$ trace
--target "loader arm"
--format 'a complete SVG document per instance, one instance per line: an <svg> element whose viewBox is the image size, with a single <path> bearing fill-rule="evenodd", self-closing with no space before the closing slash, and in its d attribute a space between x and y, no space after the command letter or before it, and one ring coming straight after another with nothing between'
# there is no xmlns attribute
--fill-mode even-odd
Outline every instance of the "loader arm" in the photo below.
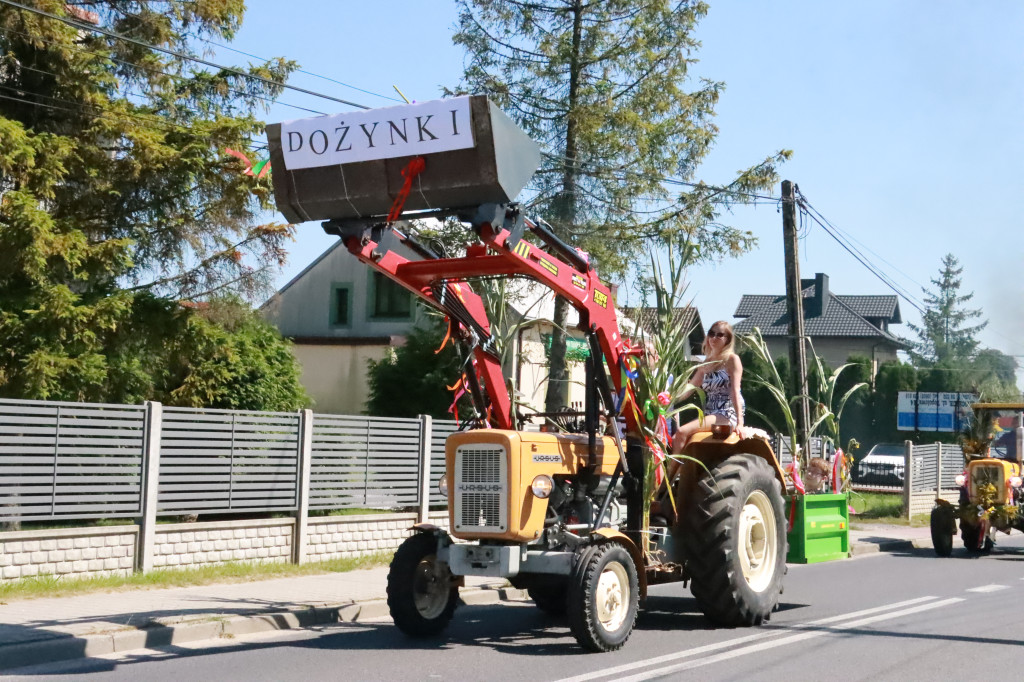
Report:
<svg viewBox="0 0 1024 682"><path fill-rule="evenodd" d="M462 221L469 224L482 243L470 247L464 257L446 258L439 257L391 224L358 219L325 221L324 231L341 237L349 251L366 264L396 282L448 317L472 349L473 366L464 373L481 419L494 428L515 429L515 417L483 301L466 280L477 277L524 276L543 284L567 300L579 312L580 328L591 341L592 352L599 350L610 370L611 384L602 392L608 415L616 414L610 392L618 393L624 389L619 368L626 348L620 333L610 289L601 282L586 256L559 240L545 223L527 218L517 205L488 204L456 213ZM415 260L407 258L393 249L400 242L422 258ZM527 230L545 244L547 251L523 238Z"/></svg>

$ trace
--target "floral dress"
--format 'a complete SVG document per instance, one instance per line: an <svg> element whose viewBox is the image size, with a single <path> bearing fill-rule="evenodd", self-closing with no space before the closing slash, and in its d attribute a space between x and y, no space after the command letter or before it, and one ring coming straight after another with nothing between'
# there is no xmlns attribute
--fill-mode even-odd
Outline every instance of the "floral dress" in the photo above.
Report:
<svg viewBox="0 0 1024 682"><path fill-rule="evenodd" d="M713 371L705 372L701 388L706 392L706 402L704 408L705 414L723 417L735 428L739 420L731 398L731 380L727 369L723 366ZM740 410L744 410L744 402L741 395L740 400Z"/></svg>

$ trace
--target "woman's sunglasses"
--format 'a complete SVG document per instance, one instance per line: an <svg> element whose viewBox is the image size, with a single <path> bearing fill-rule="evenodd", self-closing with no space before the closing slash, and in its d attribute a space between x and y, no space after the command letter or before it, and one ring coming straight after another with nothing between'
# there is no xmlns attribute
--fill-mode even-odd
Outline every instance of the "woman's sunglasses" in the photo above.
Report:
<svg viewBox="0 0 1024 682"><path fill-rule="evenodd" d="M707 336L710 337L724 338L728 338L728 334L725 332L718 332L712 331L708 332Z"/></svg>

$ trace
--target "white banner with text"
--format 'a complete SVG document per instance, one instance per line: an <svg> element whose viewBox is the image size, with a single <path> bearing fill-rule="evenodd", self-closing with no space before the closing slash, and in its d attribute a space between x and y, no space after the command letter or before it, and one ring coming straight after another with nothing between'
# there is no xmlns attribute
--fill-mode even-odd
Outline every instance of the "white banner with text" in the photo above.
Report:
<svg viewBox="0 0 1024 682"><path fill-rule="evenodd" d="M428 154L474 147L469 96L455 98L289 121L281 123L281 144L287 170L336 165L407 156Z"/></svg>

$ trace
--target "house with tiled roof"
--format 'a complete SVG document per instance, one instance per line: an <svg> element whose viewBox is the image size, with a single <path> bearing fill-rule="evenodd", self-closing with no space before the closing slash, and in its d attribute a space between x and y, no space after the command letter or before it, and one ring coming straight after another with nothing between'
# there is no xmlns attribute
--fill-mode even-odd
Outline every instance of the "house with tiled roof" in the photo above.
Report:
<svg viewBox="0 0 1024 682"><path fill-rule="evenodd" d="M675 328L688 329L689 345L689 350L692 355L702 354L702 345L705 337L704 328L698 309L694 306L680 306L675 308L669 323ZM636 321L649 336L657 333L657 307L643 307L636 310L626 311L636 317Z"/></svg>
<svg viewBox="0 0 1024 682"><path fill-rule="evenodd" d="M831 368L844 364L851 355L863 356L872 359L875 369L884 362L896 360L898 351L906 348L908 344L890 331L891 325L903 323L896 295L839 295L830 291L828 275L816 272L815 278L801 280L805 333L811 340L815 351ZM752 294L743 296L733 316L741 319L733 326L737 334L750 333L754 327L759 328L773 357L789 354L789 318L785 295Z"/></svg>

